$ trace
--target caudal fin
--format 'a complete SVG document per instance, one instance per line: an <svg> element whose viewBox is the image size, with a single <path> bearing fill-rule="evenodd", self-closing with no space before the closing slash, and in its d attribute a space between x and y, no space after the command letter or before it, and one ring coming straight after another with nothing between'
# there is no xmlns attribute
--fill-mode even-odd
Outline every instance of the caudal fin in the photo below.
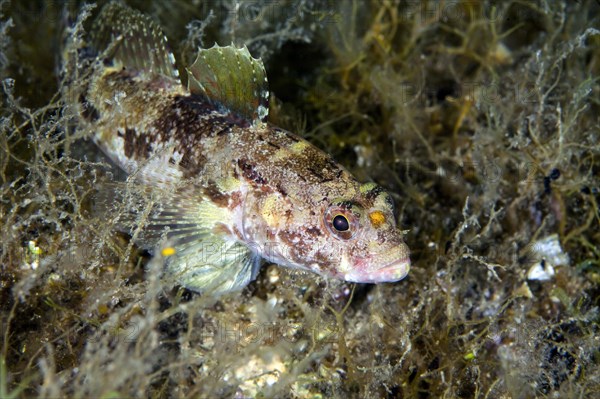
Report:
<svg viewBox="0 0 600 399"><path fill-rule="evenodd" d="M94 48L100 52L105 51L105 55L116 65L121 65L128 69L159 74L179 80L179 74L175 64L175 58L169 48L167 39L158 24L138 11L116 2L111 2L104 7L95 21L91 34L91 42Z"/></svg>

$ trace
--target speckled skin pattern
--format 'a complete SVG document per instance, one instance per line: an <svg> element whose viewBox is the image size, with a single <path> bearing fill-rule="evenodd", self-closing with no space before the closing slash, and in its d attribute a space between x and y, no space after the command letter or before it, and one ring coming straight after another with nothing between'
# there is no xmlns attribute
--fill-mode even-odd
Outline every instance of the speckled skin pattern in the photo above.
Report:
<svg viewBox="0 0 600 399"><path fill-rule="evenodd" d="M93 133L94 140L115 163L129 173L137 173L140 181L146 184L170 185L188 182L199 203L208 201L226 211L228 216L203 227L244 243L263 258L281 265L309 270L327 276L358 282L377 282L396 281L405 277L409 269L409 251L395 222L391 197L379 187L371 183L362 185L326 153L294 134L266 123L255 123L211 103L201 96L189 94L178 80L149 72L138 72L109 66L97 69L90 78L90 83L79 98L81 125L86 125ZM331 221L340 214L348 221L349 227L346 231L337 231Z"/></svg>

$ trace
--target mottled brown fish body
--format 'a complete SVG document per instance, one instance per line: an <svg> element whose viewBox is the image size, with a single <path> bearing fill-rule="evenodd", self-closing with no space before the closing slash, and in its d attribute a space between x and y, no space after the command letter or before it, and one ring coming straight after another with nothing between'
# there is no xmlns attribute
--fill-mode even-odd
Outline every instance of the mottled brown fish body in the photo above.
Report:
<svg viewBox="0 0 600 399"><path fill-rule="evenodd" d="M264 69L261 62L252 58L246 49L216 46L208 50L201 50L197 60L188 70L188 90L181 85L176 71L167 70L168 60L153 60L148 66L137 57L129 62L132 51L126 44L117 41L114 60L105 68L97 66L83 95L79 97L82 121L93 133L94 140L115 163L129 173L135 174L140 182L166 192L159 211L149 223L155 230L164 229L164 236L178 255L170 258L171 269L181 274L181 282L194 289L203 290L208 285L218 293L241 288L256 275L259 257L287 266L305 269L329 276L360 282L397 281L405 276L409 267L408 250L395 224L392 199L381 188L371 183L361 184L327 154L299 136L266 123L268 94ZM134 12L130 18L138 25L149 22ZM243 261L237 263L232 253L234 249L244 254ZM115 37L135 37L135 33L127 30ZM158 46L164 46L163 40L157 37L149 37ZM218 243L210 247L219 251L207 252L207 241ZM106 14L111 15L117 11L110 9Z"/></svg>

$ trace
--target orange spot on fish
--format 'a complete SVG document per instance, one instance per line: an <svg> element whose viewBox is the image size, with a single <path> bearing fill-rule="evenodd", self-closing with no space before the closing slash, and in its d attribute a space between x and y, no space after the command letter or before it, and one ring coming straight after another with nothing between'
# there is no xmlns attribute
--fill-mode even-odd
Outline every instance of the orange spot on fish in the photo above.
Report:
<svg viewBox="0 0 600 399"><path fill-rule="evenodd" d="M369 214L369 218L371 222L372 225L376 228L380 227L380 226L386 222L386 218L382 211L374 211Z"/></svg>

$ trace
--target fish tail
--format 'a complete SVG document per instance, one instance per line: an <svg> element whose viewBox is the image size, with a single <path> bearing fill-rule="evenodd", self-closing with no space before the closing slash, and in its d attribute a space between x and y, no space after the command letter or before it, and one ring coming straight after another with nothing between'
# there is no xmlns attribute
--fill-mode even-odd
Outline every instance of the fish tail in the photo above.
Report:
<svg viewBox="0 0 600 399"><path fill-rule="evenodd" d="M114 65L120 65L125 68L137 71L143 71L158 74L179 80L179 73L175 63L175 58L169 47L167 39L158 24L149 17L138 11L117 2L111 2L104 7L97 18L91 31L90 44Z"/></svg>

